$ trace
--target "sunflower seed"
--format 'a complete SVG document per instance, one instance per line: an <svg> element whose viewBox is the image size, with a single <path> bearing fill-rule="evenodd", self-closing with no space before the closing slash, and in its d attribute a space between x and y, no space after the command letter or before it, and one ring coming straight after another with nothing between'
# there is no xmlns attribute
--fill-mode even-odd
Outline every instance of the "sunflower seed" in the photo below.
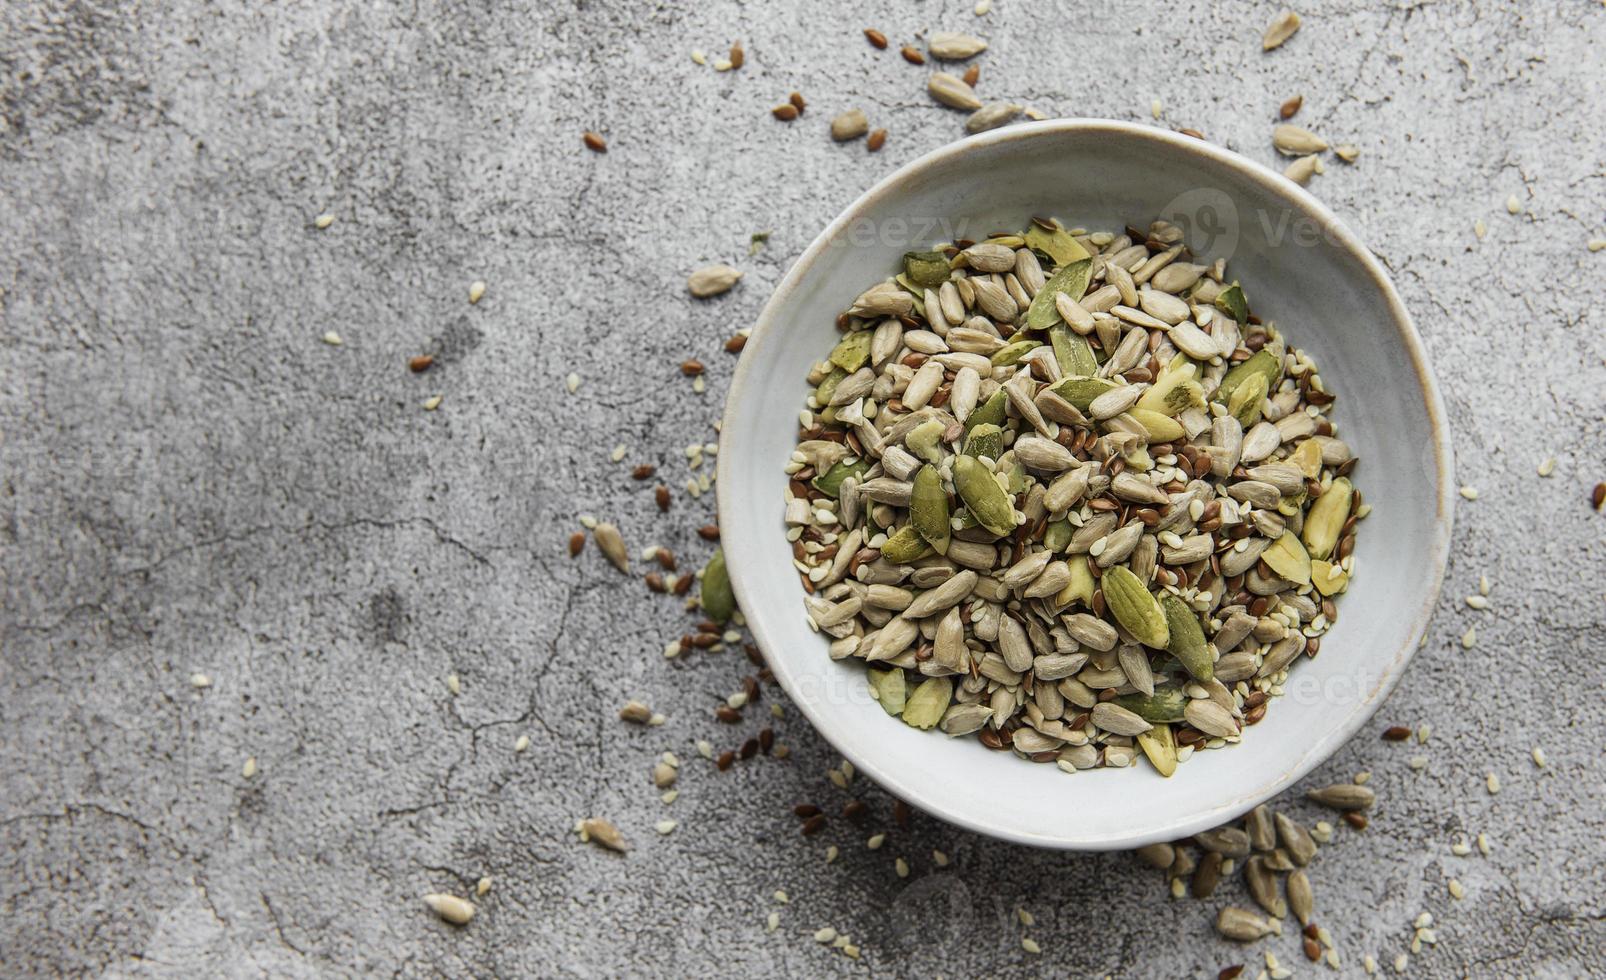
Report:
<svg viewBox="0 0 1606 980"><path fill-rule="evenodd" d="M928 45L928 50L933 57L940 60L965 60L987 49L987 42L979 38L965 34L945 32L938 32L931 35Z"/></svg>
<svg viewBox="0 0 1606 980"><path fill-rule="evenodd" d="M830 128L832 139L838 142L849 141L865 135L868 130L868 121L864 111L855 108L842 113L831 120Z"/></svg>
<svg viewBox="0 0 1606 980"><path fill-rule="evenodd" d="M425 904L443 920L454 925L465 925L472 919L476 911L474 905L466 900L449 894L431 893L422 897Z"/></svg>
<svg viewBox="0 0 1606 980"><path fill-rule="evenodd" d="M1292 37L1299 29L1301 25L1301 19L1299 14L1286 10L1278 14L1265 30L1262 40L1263 51L1270 51L1279 47Z"/></svg>
<svg viewBox="0 0 1606 980"><path fill-rule="evenodd" d="M743 272L724 265L713 265L697 269L688 278L688 287L693 296L700 298L707 298L729 291L741 277Z"/></svg>
<svg viewBox="0 0 1606 980"><path fill-rule="evenodd" d="M959 78L946 72L936 72L931 75L927 84L929 94L938 102L951 108L969 111L980 109L983 103L975 94L972 88Z"/></svg>
<svg viewBox="0 0 1606 980"><path fill-rule="evenodd" d="M1023 107L1013 103L1000 101L985 104L976 110L966 121L966 131L973 134L998 128L1009 123L1022 112Z"/></svg>

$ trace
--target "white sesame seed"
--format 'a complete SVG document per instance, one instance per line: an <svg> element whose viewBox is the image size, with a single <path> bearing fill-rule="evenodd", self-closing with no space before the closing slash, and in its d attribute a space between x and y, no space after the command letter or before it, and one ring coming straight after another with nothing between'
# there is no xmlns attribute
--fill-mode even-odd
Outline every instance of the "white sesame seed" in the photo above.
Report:
<svg viewBox="0 0 1606 980"><path fill-rule="evenodd" d="M1537 472L1540 477L1547 477L1551 476L1555 469L1557 461L1553 458L1546 458L1538 464Z"/></svg>
<svg viewBox="0 0 1606 980"><path fill-rule="evenodd" d="M655 712L649 718L648 725L655 727L662 726L667 721L667 717L662 713ZM678 762L675 762L671 765L678 765Z"/></svg>
<svg viewBox="0 0 1606 980"><path fill-rule="evenodd" d="M324 213L317 216L314 221L314 226L319 230L324 230L330 227L335 219L333 215L328 213Z"/></svg>
<svg viewBox="0 0 1606 980"><path fill-rule="evenodd" d="M258 763L254 756L246 759L242 767L241 773L243 778L250 779L254 777L258 771Z"/></svg>
<svg viewBox="0 0 1606 980"><path fill-rule="evenodd" d="M1408 763L1413 770L1421 771L1426 769L1428 765L1428 760L1426 756L1416 755L1409 758Z"/></svg>
<svg viewBox="0 0 1606 980"><path fill-rule="evenodd" d="M1461 643L1464 648L1469 649L1475 646L1476 642L1476 626L1468 628L1461 638Z"/></svg>
<svg viewBox="0 0 1606 980"><path fill-rule="evenodd" d="M1023 907L1017 907L1016 912L1017 918L1022 926L1029 928L1035 925L1035 918L1028 910Z"/></svg>
<svg viewBox="0 0 1606 980"><path fill-rule="evenodd" d="M946 867L949 863L949 857L943 851L937 850L933 850L932 857L934 864L940 867Z"/></svg>
<svg viewBox="0 0 1606 980"><path fill-rule="evenodd" d="M663 651L664 658L669 659L673 659L679 656L682 651L680 641L672 641L667 643Z"/></svg>
<svg viewBox="0 0 1606 980"><path fill-rule="evenodd" d="M1430 723L1423 723L1418 727L1417 736L1419 743L1426 743L1432 732L1432 727Z"/></svg>
<svg viewBox="0 0 1606 980"><path fill-rule="evenodd" d="M766 918L766 931L773 932L779 927L780 917L778 912L771 911Z"/></svg>
<svg viewBox="0 0 1606 980"><path fill-rule="evenodd" d="M482 896L486 894L491 890L493 883L493 879L488 876L483 876L477 881L475 890L477 894Z"/></svg>
<svg viewBox="0 0 1606 980"><path fill-rule="evenodd" d="M471 304L477 304L483 297L487 287L485 282L481 281L476 281L470 284L468 292L468 300Z"/></svg>
<svg viewBox="0 0 1606 980"><path fill-rule="evenodd" d="M1452 843L1451 848L1452 855L1461 856L1466 856L1470 854L1472 849L1471 844L1464 839L1460 839Z"/></svg>
<svg viewBox="0 0 1606 980"><path fill-rule="evenodd" d="M565 383L568 392L572 394L576 392L581 383L581 378L577 373L571 372L566 376Z"/></svg>
<svg viewBox="0 0 1606 980"><path fill-rule="evenodd" d="M1587 243L1588 250L1592 252L1599 252L1606 249L1606 238L1590 238Z"/></svg>
<svg viewBox="0 0 1606 980"><path fill-rule="evenodd" d="M1542 748L1538 746L1534 746L1531 751L1531 756L1535 766L1542 769L1547 766L1547 758Z"/></svg>
<svg viewBox="0 0 1606 980"><path fill-rule="evenodd" d="M1029 937L1022 938L1023 949L1027 952L1033 954L1041 954L1042 951L1040 945L1033 939Z"/></svg>
<svg viewBox="0 0 1606 980"><path fill-rule="evenodd" d="M713 754L711 743L705 740L697 740L695 746L699 754L706 759L713 759Z"/></svg>
<svg viewBox="0 0 1606 980"><path fill-rule="evenodd" d="M895 860L895 872L899 878L907 878L910 872L910 866L904 858L900 857Z"/></svg>
<svg viewBox="0 0 1606 980"><path fill-rule="evenodd" d="M1485 833L1479 833L1476 839L1476 843L1481 854L1486 857L1490 855L1492 847Z"/></svg>
<svg viewBox="0 0 1606 980"><path fill-rule="evenodd" d="M435 411L441 404L443 400L443 396L438 394L430 397L422 402L422 408L426 411Z"/></svg>
<svg viewBox="0 0 1606 980"><path fill-rule="evenodd" d="M1477 610L1484 610L1488 608L1488 600L1484 595L1478 594L1466 596L1465 601L1470 608Z"/></svg>
<svg viewBox="0 0 1606 980"><path fill-rule="evenodd" d="M1515 215L1521 212L1523 206L1518 198L1514 193L1506 198L1505 206L1509 214Z"/></svg>
<svg viewBox="0 0 1606 980"><path fill-rule="evenodd" d="M667 835L676 829L678 825L677 821L670 819L666 819L657 822L654 826L656 831L661 835Z"/></svg>
<svg viewBox="0 0 1606 980"><path fill-rule="evenodd" d="M514 744L514 752L521 753L527 750L530 744L530 738L526 735L520 735L516 740Z"/></svg>
<svg viewBox="0 0 1606 980"><path fill-rule="evenodd" d="M212 681L208 675L204 673L195 673L190 676L189 682L193 688L201 689L208 688L212 685Z"/></svg>
<svg viewBox="0 0 1606 980"><path fill-rule="evenodd" d="M588 513L579 514L577 520L582 526L588 529L595 529L599 523L596 517Z"/></svg>
<svg viewBox="0 0 1606 980"><path fill-rule="evenodd" d="M690 54L691 59L698 65L706 65L707 62L705 53L697 49L693 49Z"/></svg>
<svg viewBox="0 0 1606 980"><path fill-rule="evenodd" d="M1487 597L1491 591L1491 585L1490 581L1486 575L1480 577L1478 587L1479 595Z"/></svg>
<svg viewBox="0 0 1606 980"><path fill-rule="evenodd" d="M341 346L343 341L340 335L336 332L332 330L323 334L322 341L326 344L332 346Z"/></svg>
<svg viewBox="0 0 1606 980"><path fill-rule="evenodd" d="M813 937L816 942L824 944L830 943L837 938L837 931L833 928L828 926L820 929L815 932Z"/></svg>
<svg viewBox="0 0 1606 980"><path fill-rule="evenodd" d="M449 692L454 695L461 694L461 683L459 677L454 673L448 675L446 682Z"/></svg>
<svg viewBox="0 0 1606 980"><path fill-rule="evenodd" d="M1486 774L1486 787L1488 792L1492 795L1498 794L1501 789L1501 784L1498 775L1492 771Z"/></svg>
<svg viewBox="0 0 1606 980"><path fill-rule="evenodd" d="M1451 878L1447 885L1448 891L1452 898L1459 900L1465 897L1466 891L1460 880Z"/></svg>
<svg viewBox="0 0 1606 980"><path fill-rule="evenodd" d="M610 459L616 463L622 461L627 452L627 447L623 444L618 444L613 449L610 455Z"/></svg>
<svg viewBox="0 0 1606 980"><path fill-rule="evenodd" d="M866 845L868 849L873 850L879 849L884 843L885 839L885 834L876 834L867 839Z"/></svg>
<svg viewBox="0 0 1606 980"><path fill-rule="evenodd" d="M1478 497L1478 490L1472 486L1469 485L1461 487L1459 492L1462 497L1469 501L1475 501Z"/></svg>
<svg viewBox="0 0 1606 980"><path fill-rule="evenodd" d="M775 902L782 904L787 904L789 901L789 897L786 891L778 889L773 892L772 897Z"/></svg>
<svg viewBox="0 0 1606 980"><path fill-rule="evenodd" d="M839 848L835 845L829 845L826 851L825 858L827 864L834 862L839 855Z"/></svg>
<svg viewBox="0 0 1606 980"><path fill-rule="evenodd" d="M1477 239L1482 240L1486 237L1487 231L1487 226L1481 218L1474 221L1473 230Z"/></svg>
<svg viewBox="0 0 1606 980"><path fill-rule="evenodd" d="M974 7L974 14L979 17L987 15L992 10L992 0L978 0Z"/></svg>
<svg viewBox="0 0 1606 980"><path fill-rule="evenodd" d="M666 804L673 804L678 797L679 793L679 789L672 789L665 792L661 796L662 802Z"/></svg>

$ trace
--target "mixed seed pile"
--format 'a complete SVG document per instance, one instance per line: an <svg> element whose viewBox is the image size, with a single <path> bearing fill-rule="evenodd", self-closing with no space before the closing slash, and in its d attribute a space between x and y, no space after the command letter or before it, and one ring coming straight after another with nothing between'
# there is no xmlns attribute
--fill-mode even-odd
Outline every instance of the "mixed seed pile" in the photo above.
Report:
<svg viewBox="0 0 1606 980"><path fill-rule="evenodd" d="M1328 417L1333 401L1311 360L1250 312L1243 288L1225 278L1225 263L1193 264L1174 224L1092 233L1036 217L1027 230L905 255L901 273L864 291L838 319L841 341L812 371L783 512L812 627L831 636L830 656L862 658L881 708L917 728L978 736L986 745L1070 770L1130 765L1140 751L1167 777L1198 748L1230 744L1262 717L1298 655L1316 655L1354 568L1355 525L1368 511L1348 477L1356 460Z"/></svg>

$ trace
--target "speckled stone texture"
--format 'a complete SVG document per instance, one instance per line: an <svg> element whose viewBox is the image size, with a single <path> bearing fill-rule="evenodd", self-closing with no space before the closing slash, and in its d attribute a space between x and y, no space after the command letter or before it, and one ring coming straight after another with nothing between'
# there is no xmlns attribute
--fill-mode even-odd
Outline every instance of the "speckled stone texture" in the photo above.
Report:
<svg viewBox="0 0 1606 980"><path fill-rule="evenodd" d="M1276 105L1303 92L1302 124L1362 152L1312 185L1383 256L1422 330L1451 413L1459 476L1481 495L1459 503L1453 560L1433 635L1377 719L1310 782L1371 770L1381 800L1364 834L1342 826L1313 866L1318 914L1354 974L1367 952L1389 965L1430 910L1439 944L1410 959L1414 976L1602 974L1605 821L1598 710L1606 683L1602 521L1586 498L1605 473L1603 254L1584 244L1606 234L1605 11L1598 3L1305 3L1303 31L1277 53L1258 50L1273 4L1082 3L1064 11L1008 0L978 19L964 2L906 4L872 15L857 4L313 4L20 2L0 9L0 974L25 975L686 975L1205 976L1268 952L1303 967L1295 930L1244 949L1214 938L1216 908L1248 901L1236 879L1209 901L1169 900L1162 877L1128 856L1037 853L959 832L921 815L897 829L886 796L857 782L846 795L825 778L836 758L793 710L774 727L793 755L714 771L692 742L733 747L764 724L776 690L738 726L718 725L709 709L752 671L740 654L659 655L693 620L640 585L639 548L655 541L700 565L712 498L689 499L683 446L710 440L733 363L720 344L752 319L793 258L842 206L892 168L961 135L963 116L930 103L921 70L863 42L868 18L898 44L939 28L985 35L980 91L1059 115L1099 115L1190 128L1269 165ZM585 511L619 522L631 546L636 582L564 546ZM835 814L850 794L870 803L870 821L801 838L789 806L810 799ZM826 138L829 117L857 105L892 135L879 155ZM466 929L436 921L419 896L469 890L482 874L495 880ZM684 275L715 260L747 272L732 294L706 303L685 296ZM636 845L625 857L576 842L574 820L608 815ZM665 748L683 759L679 801L660 803L647 770ZM669 715L661 729L630 728L614 715L633 696ZM691 62L694 47L718 56L741 38L747 66L727 75ZM645 461L676 491L667 516L629 469ZM1427 745L1381 743L1383 726L1431 723ZM810 939L829 924L863 949L858 963ZM810 108L790 126L767 115L794 88ZM677 367L689 355L708 363L708 392L697 395ZM1482 831L1493 853L1452 856L1452 838ZM1482 574L1493 583L1489 612L1464 606ZM606 156L580 147L585 128L609 138ZM406 359L435 351L437 367L415 377Z"/></svg>

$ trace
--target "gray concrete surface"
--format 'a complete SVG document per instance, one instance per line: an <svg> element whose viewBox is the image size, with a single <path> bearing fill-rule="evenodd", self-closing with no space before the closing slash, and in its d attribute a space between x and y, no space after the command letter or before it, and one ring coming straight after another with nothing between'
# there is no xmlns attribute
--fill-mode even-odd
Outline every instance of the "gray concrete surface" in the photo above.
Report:
<svg viewBox="0 0 1606 980"><path fill-rule="evenodd" d="M867 22L899 41L945 27L986 35L982 90L1057 114L1163 119L1268 163L1276 104L1304 92L1303 124L1363 150L1313 186L1386 259L1424 335L1451 410L1460 475L1482 495L1459 505L1453 562L1432 638L1377 721L1312 779L1371 770L1382 799L1368 832L1341 829L1314 869L1319 912L1353 974L1367 952L1391 963L1422 910L1435 915L1439 945L1410 960L1413 976L1602 975L1604 802L1596 709L1606 686L1602 524L1586 497L1606 472L1602 263L1584 244L1606 234L1605 10L1595 3L1303 2L1304 30L1280 52L1258 51L1273 3L1049 5L1001 0L981 19L956 0L867 14L855 3L709 4L117 4L87 0L0 7L0 645L0 973L129 975L1028 975L1206 976L1269 951L1307 973L1294 934L1242 950L1213 938L1214 909L1243 896L1238 882L1209 902L1170 901L1158 876L1125 855L1067 856L995 844L918 815L873 853L862 840L892 822L886 796L856 783L874 818L802 839L787 808L802 799L840 808L828 746L793 713L774 724L793 755L714 772L692 741L728 746L760 725L718 726L707 710L750 670L739 655L659 656L689 622L678 606L563 548L582 511L617 519L634 548L657 541L699 564L712 501L687 498L681 446L710 438L733 362L720 349L822 225L875 178L960 133L961 117L928 103L919 70L861 40ZM467 929L445 927L420 905L426 891L466 891L483 874L496 882ZM892 135L879 156L825 138L831 114L857 104ZM727 298L691 303L682 278L706 261L733 262L748 274ZM572 822L609 815L636 845L625 857L576 843ZM664 748L686 759L678 802L662 805L645 774ZM654 462L678 491L667 517L627 471ZM628 728L612 715L632 695L669 715L661 729ZM1376 733L1389 723L1433 724L1426 747L1382 744ZM748 65L725 75L690 61L743 40ZM830 924L863 947L857 964L809 939ZM808 115L786 127L766 115L793 88L807 93ZM697 396L675 368L688 355L709 363L709 391ZM1485 832L1490 856L1453 857L1452 836ZM1491 612L1462 604L1483 573L1493 582ZM610 138L605 157L580 148L588 127ZM439 366L413 377L404 361L427 349ZM750 233L774 234L749 258Z"/></svg>

